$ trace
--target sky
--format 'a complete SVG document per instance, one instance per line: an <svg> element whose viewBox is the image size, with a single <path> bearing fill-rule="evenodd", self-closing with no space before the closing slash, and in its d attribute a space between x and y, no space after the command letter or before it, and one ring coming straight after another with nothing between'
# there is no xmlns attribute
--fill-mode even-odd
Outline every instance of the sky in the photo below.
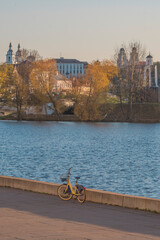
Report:
<svg viewBox="0 0 160 240"><path fill-rule="evenodd" d="M112 59L116 48L120 48L124 43L127 44L132 41L139 41L143 44L147 51L153 55L155 61L160 61L160 32L159 28L160 22L160 0L74 0L0 0L0 62L5 61L5 56L10 42L12 42L14 53L17 49L18 42L22 48L35 49L45 58L57 58L61 57L68 58L75 58L81 60L90 62L94 60Z"/></svg>

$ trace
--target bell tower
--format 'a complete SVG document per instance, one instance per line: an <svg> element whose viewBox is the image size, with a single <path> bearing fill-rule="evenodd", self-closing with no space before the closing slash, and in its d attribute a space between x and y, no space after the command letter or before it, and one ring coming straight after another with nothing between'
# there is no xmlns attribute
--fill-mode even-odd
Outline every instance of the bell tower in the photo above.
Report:
<svg viewBox="0 0 160 240"><path fill-rule="evenodd" d="M14 64L15 62L15 58L14 53L12 49L12 45L10 42L9 47L9 49L6 55L6 63L10 64Z"/></svg>
<svg viewBox="0 0 160 240"><path fill-rule="evenodd" d="M146 58L146 65L152 66L153 64L153 57L149 54Z"/></svg>
<svg viewBox="0 0 160 240"><path fill-rule="evenodd" d="M18 48L15 56L15 63L17 64L22 62L23 61L23 57L22 52L20 48L20 44L18 44Z"/></svg>
<svg viewBox="0 0 160 240"><path fill-rule="evenodd" d="M118 56L117 65L121 68L125 68L127 65L128 64L126 54L124 48L121 48L119 53Z"/></svg>

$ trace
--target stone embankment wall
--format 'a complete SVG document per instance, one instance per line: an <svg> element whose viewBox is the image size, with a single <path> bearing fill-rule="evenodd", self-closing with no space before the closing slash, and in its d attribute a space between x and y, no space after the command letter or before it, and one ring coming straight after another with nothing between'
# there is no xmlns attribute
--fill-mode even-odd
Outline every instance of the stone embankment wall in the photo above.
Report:
<svg viewBox="0 0 160 240"><path fill-rule="evenodd" d="M90 189L86 189L86 199L87 201L96 203L113 205L117 206L130 208L143 210L155 212L160 213L160 200L142 197L133 196L115 193L108 192L104 191ZM9 187L13 188L18 189L40 193L55 195L57 195L57 189L59 185L60 184L42 182L40 181L31 180L4 176L0 176L0 187Z"/></svg>
<svg viewBox="0 0 160 240"><path fill-rule="evenodd" d="M129 121L128 119L127 121L127 108L128 108L127 104L123 104L121 107L121 104L105 104L101 106L102 115L105 115L105 118L101 121L106 122L125 122L130 121L128 122L147 123L159 123L160 121L160 103L145 103L143 104L133 104L133 107L132 116ZM22 120L31 121L67 121L80 122L80 120L77 116L69 114L62 114L58 117L54 115L53 116L38 114L26 114L28 115L23 115ZM16 114L15 112L14 114L1 116L0 117L1 120L15 120L17 119Z"/></svg>
<svg viewBox="0 0 160 240"><path fill-rule="evenodd" d="M54 115L53 116L45 115L27 115L23 116L22 120L33 121L72 121L76 122L80 120L74 115L61 115L58 117Z"/></svg>
<svg viewBox="0 0 160 240"><path fill-rule="evenodd" d="M160 104L158 103L145 103L143 104L133 104L132 109L133 107L132 116L130 122L150 123L153 123L160 122ZM126 104L120 105L122 104L107 104L103 106L103 112L106 112L107 114L108 109L111 109L103 121L108 121L108 122L112 121L115 122L115 121L119 122L123 122L127 121L127 115L128 105Z"/></svg>

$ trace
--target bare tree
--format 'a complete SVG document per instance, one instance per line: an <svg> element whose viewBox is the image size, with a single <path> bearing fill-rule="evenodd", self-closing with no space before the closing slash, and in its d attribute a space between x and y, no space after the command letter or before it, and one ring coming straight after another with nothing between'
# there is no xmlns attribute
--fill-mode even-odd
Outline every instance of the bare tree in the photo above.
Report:
<svg viewBox="0 0 160 240"><path fill-rule="evenodd" d="M117 64L119 68L119 72L118 77L116 77L112 79L113 87L113 91L119 96L121 104L122 110L123 112L123 108L122 104L124 101L128 103L128 108L127 117L128 119L132 119L133 115L133 103L138 103L144 101L147 91L147 90L144 85L144 62L146 51L145 49L140 42L130 42L127 47L124 43L121 48L119 53L115 53L114 59L117 59Z"/></svg>
<svg viewBox="0 0 160 240"><path fill-rule="evenodd" d="M23 48L22 51L22 53L24 61L28 59L34 62L35 61L41 60L42 58L37 50L30 50Z"/></svg>

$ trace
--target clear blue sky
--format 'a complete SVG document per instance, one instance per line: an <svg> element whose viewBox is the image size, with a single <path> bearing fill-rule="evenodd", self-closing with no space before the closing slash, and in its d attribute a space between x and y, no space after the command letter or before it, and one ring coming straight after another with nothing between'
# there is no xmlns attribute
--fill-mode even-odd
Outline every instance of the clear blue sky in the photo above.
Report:
<svg viewBox="0 0 160 240"><path fill-rule="evenodd" d="M160 0L86 0L0 0L0 62L5 60L5 55L11 41L15 52L19 41L22 48L37 49L43 57L56 57L63 56L66 58L75 58L90 61L94 59L109 59L113 56L115 48L119 47L123 43L127 43L133 40L141 42L154 57L154 60L160 60Z"/></svg>

